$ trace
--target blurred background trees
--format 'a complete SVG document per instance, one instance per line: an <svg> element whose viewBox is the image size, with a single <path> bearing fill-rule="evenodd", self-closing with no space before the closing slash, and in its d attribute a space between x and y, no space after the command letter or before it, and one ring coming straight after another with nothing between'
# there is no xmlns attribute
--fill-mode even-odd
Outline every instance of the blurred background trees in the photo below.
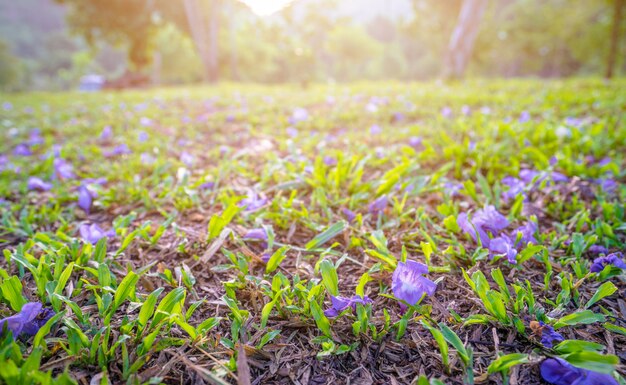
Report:
<svg viewBox="0 0 626 385"><path fill-rule="evenodd" d="M561 77L566 76L616 75L626 73L625 22L624 0L376 0L297 0L271 16L259 17L239 0L19 0L0 0L0 88L5 89L73 89L82 75L95 72L113 80L128 73L141 73L157 84L180 84L208 81L299 82L381 79L416 80L435 78L443 75L500 77L521 76Z"/></svg>

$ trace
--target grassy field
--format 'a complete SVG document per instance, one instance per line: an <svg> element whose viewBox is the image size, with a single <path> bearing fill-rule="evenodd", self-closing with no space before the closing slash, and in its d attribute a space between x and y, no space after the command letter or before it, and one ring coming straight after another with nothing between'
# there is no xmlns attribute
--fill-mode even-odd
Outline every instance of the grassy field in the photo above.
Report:
<svg viewBox="0 0 626 385"><path fill-rule="evenodd" d="M625 384L626 366L626 277L624 270L626 171L626 80L605 83L594 79L563 81L477 81L461 85L388 83L301 87L233 86L84 94L0 94L0 249L0 327L0 384L157 384L528 384L542 383L556 369L587 380L576 384Z"/></svg>

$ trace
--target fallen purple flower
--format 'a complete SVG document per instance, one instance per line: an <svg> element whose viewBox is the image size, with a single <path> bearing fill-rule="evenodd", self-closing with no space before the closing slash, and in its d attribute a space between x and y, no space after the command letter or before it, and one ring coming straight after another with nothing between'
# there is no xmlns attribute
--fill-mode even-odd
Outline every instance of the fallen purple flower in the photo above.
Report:
<svg viewBox="0 0 626 385"><path fill-rule="evenodd" d="M265 205L269 201L265 198L260 198L254 191L248 195L248 197L239 202L239 206L244 208L244 211L255 211L259 209Z"/></svg>
<svg viewBox="0 0 626 385"><path fill-rule="evenodd" d="M496 237L501 231L508 226L509 223L506 217L499 213L494 206L490 205L483 209L476 211L470 222L467 217L467 213L460 213L457 218L457 223L461 229L468 233L476 242L479 238L483 247L489 248L490 239L488 233L489 232Z"/></svg>
<svg viewBox="0 0 626 385"><path fill-rule="evenodd" d="M600 272L607 266L613 266L622 269L626 269L626 263L623 259L623 256L621 252L615 252L617 253L612 253L608 255L596 258L593 262L591 266L590 271L596 273Z"/></svg>
<svg viewBox="0 0 626 385"><path fill-rule="evenodd" d="M383 131L382 127L376 124L375 124L371 126L369 131L371 135L378 135L382 133Z"/></svg>
<svg viewBox="0 0 626 385"><path fill-rule="evenodd" d="M16 145L12 153L16 156L31 156L32 152L30 148L27 144L20 144Z"/></svg>
<svg viewBox="0 0 626 385"><path fill-rule="evenodd" d="M331 307L324 311L325 317L335 317L349 307L351 307L353 311L356 311L356 307L358 303L365 305L373 301L367 296L362 297L358 295L354 295L352 298L338 296L336 297L331 295Z"/></svg>
<svg viewBox="0 0 626 385"><path fill-rule="evenodd" d="M522 193L524 197L526 196L524 190L526 188L526 184L521 180L514 177L508 176L502 179L502 184L508 186L509 188L508 190L502 193L502 196L505 201L516 199Z"/></svg>
<svg viewBox="0 0 626 385"><path fill-rule="evenodd" d="M380 214L384 211L388 204L388 200L387 196L383 195L377 199L369 205L368 210L371 214L376 215Z"/></svg>
<svg viewBox="0 0 626 385"><path fill-rule="evenodd" d="M459 195L459 191L463 189L463 185L461 183L455 182L445 182L444 185L445 193L446 193L452 197L457 196Z"/></svg>
<svg viewBox="0 0 626 385"><path fill-rule="evenodd" d="M85 211L86 214L89 214L92 204L95 193L89 190L88 186L81 185L78 190L78 206Z"/></svg>
<svg viewBox="0 0 626 385"><path fill-rule="evenodd" d="M593 254L606 254L608 253L608 249L605 247L601 245L593 245L589 247L588 251Z"/></svg>
<svg viewBox="0 0 626 385"><path fill-rule="evenodd" d="M351 223L355 220L357 214L354 212L346 208L344 208L343 207L342 212L350 224Z"/></svg>
<svg viewBox="0 0 626 385"><path fill-rule="evenodd" d="M149 139L149 135L144 131L142 131L138 133L138 137L137 138L138 142L142 143L147 141Z"/></svg>
<svg viewBox="0 0 626 385"><path fill-rule="evenodd" d="M521 123L525 123L531 120L531 117L529 112L527 111L522 111L518 119L518 122Z"/></svg>
<svg viewBox="0 0 626 385"><path fill-rule="evenodd" d="M208 181L209 182L205 182L199 185L198 188L201 190L210 190L214 188L215 184L214 182Z"/></svg>
<svg viewBox="0 0 626 385"><path fill-rule="evenodd" d="M183 151L180 156L180 161L189 167L192 167L195 160L194 159L193 155L185 151Z"/></svg>
<svg viewBox="0 0 626 385"><path fill-rule="evenodd" d="M90 243L95 244L102 238L109 238L115 236L115 231L116 230L112 229L108 231L104 231L100 226L94 223L90 225L88 224L82 224L79 229L79 232L82 239Z"/></svg>
<svg viewBox="0 0 626 385"><path fill-rule="evenodd" d="M436 289L437 285L423 275L428 273L428 267L424 264L409 260L405 263L399 262L392 276L392 291L395 297L406 302L410 305L416 305L425 295L432 296Z"/></svg>
<svg viewBox="0 0 626 385"><path fill-rule="evenodd" d="M333 157L329 156L325 156L323 159L323 163L327 166L336 166L337 164L337 160Z"/></svg>
<svg viewBox="0 0 626 385"><path fill-rule="evenodd" d="M614 179L610 178L599 178L594 180L595 183L598 184L603 192L611 195L616 193L619 187L619 185Z"/></svg>
<svg viewBox="0 0 626 385"><path fill-rule="evenodd" d="M555 385L618 385L618 382L608 374L601 373L575 367L564 360L560 358L548 358L541 363L540 372L543 379L549 383Z"/></svg>
<svg viewBox="0 0 626 385"><path fill-rule="evenodd" d="M53 164L55 171L55 175L59 180L68 179L72 179L76 177L75 173L74 173L72 164L68 162L61 158L54 158Z"/></svg>
<svg viewBox="0 0 626 385"><path fill-rule="evenodd" d="M126 144L121 144L111 149L113 150L106 151L103 153L105 157L111 157L123 155L131 154L131 150L129 148Z"/></svg>
<svg viewBox="0 0 626 385"><path fill-rule="evenodd" d="M0 320L0 335L6 330L11 331L13 338L17 338L19 335L24 334L30 336L34 336L47 322L55 313L51 309L43 308L42 304L38 302L30 302L23 305L22 309L17 314Z"/></svg>
<svg viewBox="0 0 626 385"><path fill-rule="evenodd" d="M99 139L102 141L108 141L112 139L113 135L113 131L111 126L105 126L101 132Z"/></svg>
<svg viewBox="0 0 626 385"><path fill-rule="evenodd" d="M410 137L408 141L409 145L410 146L419 151L422 151L424 148L421 137L413 136L411 137Z"/></svg>
<svg viewBox="0 0 626 385"><path fill-rule="evenodd" d="M34 191L32 190L41 191L48 191L53 187L51 183L45 182L41 179L37 177L30 177L28 180L27 186L29 190Z"/></svg>
<svg viewBox="0 0 626 385"><path fill-rule="evenodd" d="M306 109L302 108L295 108L292 113L292 114L289 119L289 123L293 125L298 123L304 121L308 120L309 116L308 112Z"/></svg>
<svg viewBox="0 0 626 385"><path fill-rule="evenodd" d="M539 323L542 328L541 331L541 343L547 348L552 348L555 341L556 342L560 342L566 339L559 333L555 331L553 327L544 323L540 321Z"/></svg>

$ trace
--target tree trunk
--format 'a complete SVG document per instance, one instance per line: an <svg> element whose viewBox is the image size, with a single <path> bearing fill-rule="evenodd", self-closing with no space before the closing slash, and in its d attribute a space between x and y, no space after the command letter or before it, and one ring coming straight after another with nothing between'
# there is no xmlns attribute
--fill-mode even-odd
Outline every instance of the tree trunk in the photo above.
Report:
<svg viewBox="0 0 626 385"><path fill-rule="evenodd" d="M463 0L463 1L457 24L451 36L448 46L445 62L444 76L448 78L462 78L466 69L473 50L474 45L479 29L481 20L488 4L488 0Z"/></svg>
<svg viewBox="0 0 626 385"><path fill-rule="evenodd" d="M220 0L212 0L209 17L205 17L205 12L206 8L201 7L200 0L184 0L184 6L192 37L204 68L203 75L204 81L215 82L218 78L218 38L219 5Z"/></svg>
<svg viewBox="0 0 626 385"><path fill-rule="evenodd" d="M605 77L609 79L613 77L616 60L617 56L620 46L620 26L622 19L622 13L624 6L625 0L614 0L614 7L612 27L610 46Z"/></svg>

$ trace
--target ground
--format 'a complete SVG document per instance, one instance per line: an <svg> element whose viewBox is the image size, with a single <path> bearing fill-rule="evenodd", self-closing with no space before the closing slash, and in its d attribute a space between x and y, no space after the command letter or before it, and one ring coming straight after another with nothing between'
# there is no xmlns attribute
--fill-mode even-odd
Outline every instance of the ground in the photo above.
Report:
<svg viewBox="0 0 626 385"><path fill-rule="evenodd" d="M214 87L116 92L0 95L0 154L0 245L5 257L0 263L0 319L14 315L28 302L39 302L56 313L39 313L42 327L34 337L22 332L15 340L7 330L0 337L0 383L332 384L544 384L539 368L546 357L560 356L578 367L620 375L626 375L626 276L618 266L625 237L626 80L586 80L559 81L525 80L414 84L377 83L307 87L224 85ZM572 341L550 347L542 338L553 331ZM331 314L331 296L358 299ZM424 263L428 271L400 273L408 261ZM593 270L594 259L613 254L613 263ZM429 280L437 286L433 293L418 291Z"/></svg>

